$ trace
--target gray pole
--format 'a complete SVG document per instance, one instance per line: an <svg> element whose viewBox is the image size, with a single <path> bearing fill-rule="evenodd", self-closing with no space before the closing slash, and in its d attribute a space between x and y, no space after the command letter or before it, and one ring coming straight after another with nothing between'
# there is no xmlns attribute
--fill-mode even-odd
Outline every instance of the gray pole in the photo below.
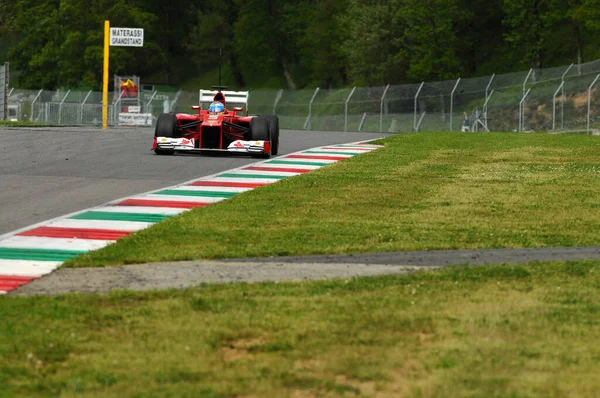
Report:
<svg viewBox="0 0 600 398"><path fill-rule="evenodd" d="M177 102L178 101L182 91L180 90L178 90L172 102L171 101L170 106L169 108L171 112L174 108Z"/></svg>
<svg viewBox="0 0 600 398"><path fill-rule="evenodd" d="M83 124L83 112L84 106L92 92L92 90L90 90L84 99L81 105L80 106L80 113L78 118L78 122L81 124Z"/></svg>
<svg viewBox="0 0 600 398"><path fill-rule="evenodd" d="M552 125L552 131L554 134L555 130L555 121L556 111L555 107L556 97L559 91L561 91L564 85L564 80L560 85L556 91L553 96L553 100Z"/></svg>
<svg viewBox="0 0 600 398"><path fill-rule="evenodd" d="M485 95L487 99L488 96L488 91L495 77L495 75L494 73L491 77L489 82L485 90Z"/></svg>
<svg viewBox="0 0 600 398"><path fill-rule="evenodd" d="M523 93L523 97L519 105L519 132L521 129L521 123L524 116L523 117L524 110L522 106L524 100L526 89L526 84L533 70L533 68L531 68L528 73L523 83L523 89L522 87Z"/></svg>
<svg viewBox="0 0 600 398"><path fill-rule="evenodd" d="M490 93L488 97L488 92L495 77L495 74L493 74L490 79L487 86L486 85L485 96L486 100L485 103L486 105L484 105L484 117L486 128L487 128L487 103L491 95Z"/></svg>
<svg viewBox="0 0 600 398"><path fill-rule="evenodd" d="M587 119L587 129L586 131L588 135L590 132L590 121L591 101L591 90L592 88L600 77L599 73L591 84L588 89L588 100Z"/></svg>
<svg viewBox="0 0 600 398"><path fill-rule="evenodd" d="M309 103L309 110L307 118L304 125L304 129L307 130L311 130L311 125L312 109L312 105L314 100L320 89L321 88L317 87Z"/></svg>
<svg viewBox="0 0 600 398"><path fill-rule="evenodd" d="M520 124L519 128L519 132L523 132L524 130L524 126L525 122L524 121L525 117L524 108L524 104L525 100L531 89L528 89L526 93L524 94L522 99L519 105L522 110L522 114L520 114L520 118L519 123Z"/></svg>
<svg viewBox="0 0 600 398"><path fill-rule="evenodd" d="M490 90L492 91L488 94L490 95L486 95L486 100L483 106L484 118L485 123L484 124L485 129L489 132L489 130L487 124L487 114L488 104L489 100L494 92L494 90Z"/></svg>
<svg viewBox="0 0 600 398"><path fill-rule="evenodd" d="M356 87L353 87L353 88L350 93L345 102L345 116L344 131L347 131L348 121L348 104L351 98L355 91Z"/></svg>
<svg viewBox="0 0 600 398"><path fill-rule="evenodd" d="M454 94L458 86L461 79L460 77L459 77L456 82L454 87L451 93L450 104L450 131L453 131L453 102Z"/></svg>
<svg viewBox="0 0 600 398"><path fill-rule="evenodd" d="M146 104L144 110L150 109L150 105L151 103L154 99L158 91L156 90L155 90Z"/></svg>
<svg viewBox="0 0 600 398"><path fill-rule="evenodd" d="M380 134L382 132L383 118L383 102L386 94L388 90L390 85L388 84L385 89L382 95L380 102L380 126L379 130Z"/></svg>
<svg viewBox="0 0 600 398"><path fill-rule="evenodd" d="M276 114L276 108L281 98L283 93L283 89L279 89L274 102L273 109L273 114Z"/></svg>
<svg viewBox="0 0 600 398"><path fill-rule="evenodd" d="M34 105L40 96L43 91L43 89L40 89L40 90L32 102L31 106L31 110L30 121L33 122L34 114Z"/></svg>
<svg viewBox="0 0 600 398"><path fill-rule="evenodd" d="M420 92L424 84L424 82L422 82L419 87L417 92L414 98L414 114L413 131L416 131L417 127L417 100Z"/></svg>
<svg viewBox="0 0 600 398"><path fill-rule="evenodd" d="M118 123L118 118L117 105L118 103L119 110L120 112L121 103L121 99L123 94L123 90L121 90L117 99L113 102L112 109L112 114L111 125L117 125Z"/></svg>
<svg viewBox="0 0 600 398"><path fill-rule="evenodd" d="M62 107L64 102L69 94L71 90L69 89L60 103L59 108L59 114L58 123L60 126L61 122L62 112Z"/></svg>
<svg viewBox="0 0 600 398"><path fill-rule="evenodd" d="M526 84L529 78L533 71L533 68L531 68L528 73L523 83L523 95L525 95L526 88Z"/></svg>
<svg viewBox="0 0 600 398"><path fill-rule="evenodd" d="M564 100L565 102L564 95L564 85L560 85L562 86L561 95L561 129L564 129ZM575 64L571 63L561 77L561 82L564 83L564 78L565 76L573 66Z"/></svg>

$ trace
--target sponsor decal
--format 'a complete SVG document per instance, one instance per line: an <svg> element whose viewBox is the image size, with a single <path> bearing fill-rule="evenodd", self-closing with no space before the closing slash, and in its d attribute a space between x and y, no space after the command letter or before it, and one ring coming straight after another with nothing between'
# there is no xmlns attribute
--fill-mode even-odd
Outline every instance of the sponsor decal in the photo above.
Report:
<svg viewBox="0 0 600 398"><path fill-rule="evenodd" d="M138 126L141 125L150 126L152 125L153 115L149 113L119 113L118 119L120 125Z"/></svg>

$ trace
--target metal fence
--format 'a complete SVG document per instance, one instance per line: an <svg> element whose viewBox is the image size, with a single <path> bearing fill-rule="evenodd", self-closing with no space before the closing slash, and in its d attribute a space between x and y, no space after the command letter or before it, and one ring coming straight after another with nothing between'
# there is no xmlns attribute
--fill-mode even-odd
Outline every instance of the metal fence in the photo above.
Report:
<svg viewBox="0 0 600 398"><path fill-rule="evenodd" d="M596 84L600 76L600 59L589 63L511 73L484 77L379 87L352 87L340 89L272 90L256 90L249 92L249 114L278 114L281 128L334 131L409 132L416 131L460 131L466 114L470 131L515 131L590 132L600 128L600 94ZM9 104L18 107L18 120L64 125L100 125L102 117L101 92L52 91L44 90L31 91L12 89L9 94ZM118 113L127 111L128 106L135 104L140 112L152 114L155 120L160 113L172 111L186 113L195 112L190 107L199 103L199 92L151 92L141 91L138 99L124 98L111 92L109 100L109 125L118 125Z"/></svg>

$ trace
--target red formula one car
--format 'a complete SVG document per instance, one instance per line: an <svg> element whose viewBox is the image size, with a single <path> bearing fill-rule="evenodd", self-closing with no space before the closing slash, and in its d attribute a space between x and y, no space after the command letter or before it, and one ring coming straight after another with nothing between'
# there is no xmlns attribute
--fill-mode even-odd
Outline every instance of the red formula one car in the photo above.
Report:
<svg viewBox="0 0 600 398"><path fill-rule="evenodd" d="M247 111L248 101L248 92L228 91L221 91L225 86L212 86L217 91L200 90L199 106L192 106L192 110L197 110L198 114L172 113L164 113L159 116L156 124L154 142L152 149L159 155L170 155L176 152L188 153L217 152L224 152L268 158L272 155L277 155L279 147L279 119L276 115L256 116L249 116ZM227 104L244 105L228 109ZM203 104L211 103L207 109L203 109Z"/></svg>

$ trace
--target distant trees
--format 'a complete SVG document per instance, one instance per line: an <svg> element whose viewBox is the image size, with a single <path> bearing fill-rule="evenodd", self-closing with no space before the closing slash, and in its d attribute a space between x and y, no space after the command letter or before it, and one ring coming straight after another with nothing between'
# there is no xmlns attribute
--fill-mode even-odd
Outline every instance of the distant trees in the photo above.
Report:
<svg viewBox="0 0 600 398"><path fill-rule="evenodd" d="M230 85L241 87L301 88L308 86L333 87L347 85L380 85L449 79L582 62L600 57L600 0L201 0L0 0L0 43L12 43L8 56L12 70L20 70L19 86L34 88L48 88L86 86L99 89L102 80L103 20L110 20L112 26L145 28L144 48L111 47L110 73L142 75L147 80L179 85L198 75L214 74L222 51L223 71Z"/></svg>
<svg viewBox="0 0 600 398"><path fill-rule="evenodd" d="M21 40L9 50L9 60L14 64L13 69L21 70L20 83L23 87L39 88L74 87L82 85L93 87L99 87L102 78L103 58L103 24L105 15L118 15L111 21L114 25L127 26L146 26L151 31L157 19L155 15L144 11L123 0L104 1L68 0L17 0L16 5L15 29ZM111 52L111 72L124 73L131 70L149 71L158 67L161 54L160 48L150 39L141 50L134 55L130 52L115 47Z"/></svg>

